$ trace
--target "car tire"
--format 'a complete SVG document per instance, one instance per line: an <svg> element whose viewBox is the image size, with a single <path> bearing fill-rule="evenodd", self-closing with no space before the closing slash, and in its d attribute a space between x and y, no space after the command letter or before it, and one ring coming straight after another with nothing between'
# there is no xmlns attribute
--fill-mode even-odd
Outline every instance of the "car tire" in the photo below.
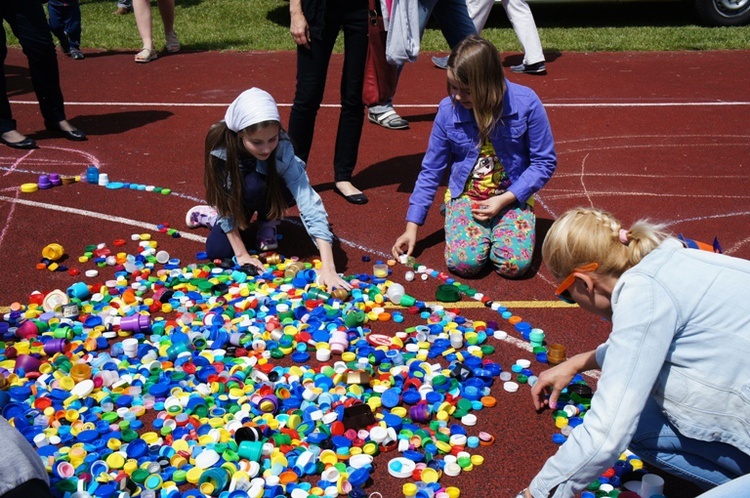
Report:
<svg viewBox="0 0 750 498"><path fill-rule="evenodd" d="M750 23L750 0L694 0L694 5L697 12L703 22L708 25L713 26L738 26Z"/></svg>

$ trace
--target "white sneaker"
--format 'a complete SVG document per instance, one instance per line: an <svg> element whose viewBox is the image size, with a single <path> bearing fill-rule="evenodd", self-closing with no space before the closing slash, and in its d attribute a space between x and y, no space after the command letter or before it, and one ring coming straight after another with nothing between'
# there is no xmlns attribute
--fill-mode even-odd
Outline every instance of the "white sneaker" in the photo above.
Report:
<svg viewBox="0 0 750 498"><path fill-rule="evenodd" d="M206 205L199 205L193 207L187 212L185 220L188 227L191 228L197 228L202 226L211 229L214 225L218 217L218 214L214 208Z"/></svg>

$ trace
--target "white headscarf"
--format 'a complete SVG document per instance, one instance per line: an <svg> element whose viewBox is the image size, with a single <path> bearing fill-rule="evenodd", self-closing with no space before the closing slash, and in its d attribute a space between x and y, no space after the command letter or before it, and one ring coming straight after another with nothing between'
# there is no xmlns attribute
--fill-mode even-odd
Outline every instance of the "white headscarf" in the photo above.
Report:
<svg viewBox="0 0 750 498"><path fill-rule="evenodd" d="M280 122L280 117L276 103L272 96L267 92L258 88L252 88L243 92L231 103L226 112L224 119L228 129L234 132L238 132L254 124L266 121L275 121Z"/></svg>

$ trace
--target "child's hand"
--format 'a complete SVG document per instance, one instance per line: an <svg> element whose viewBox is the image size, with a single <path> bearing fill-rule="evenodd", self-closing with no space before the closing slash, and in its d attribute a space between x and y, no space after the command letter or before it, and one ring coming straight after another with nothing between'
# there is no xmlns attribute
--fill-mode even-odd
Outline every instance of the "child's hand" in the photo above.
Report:
<svg viewBox="0 0 750 498"><path fill-rule="evenodd" d="M498 214L505 205L505 204L500 196L495 196L483 201L473 201L471 212L475 219L479 221L486 221L491 219Z"/></svg>
<svg viewBox="0 0 750 498"><path fill-rule="evenodd" d="M351 290L351 285L340 277L336 272L334 268L325 268L325 267L318 270L318 283L326 288L328 292L336 288L343 288L347 290Z"/></svg>
<svg viewBox="0 0 750 498"><path fill-rule="evenodd" d="M554 367L544 371L538 375L538 380L531 390L535 410L539 410L547 406L552 409L556 409L559 396L563 389L567 387L577 371L574 367L572 362L566 361ZM549 391L549 399L546 398Z"/></svg>
<svg viewBox="0 0 750 498"><path fill-rule="evenodd" d="M258 259L247 254L243 254L235 257L236 263L241 266L248 264L258 268L259 272L264 273L266 270L262 262Z"/></svg>
<svg viewBox="0 0 750 498"><path fill-rule="evenodd" d="M409 233L404 233L397 239L392 248L392 253L395 258L397 258L402 254L406 254L408 257L413 251L416 240Z"/></svg>

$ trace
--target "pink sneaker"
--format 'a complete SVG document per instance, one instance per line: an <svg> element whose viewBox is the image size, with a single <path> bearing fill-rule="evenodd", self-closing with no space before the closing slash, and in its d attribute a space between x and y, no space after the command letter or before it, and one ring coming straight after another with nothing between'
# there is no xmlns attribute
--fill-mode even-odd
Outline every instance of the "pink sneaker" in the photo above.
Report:
<svg viewBox="0 0 750 498"><path fill-rule="evenodd" d="M277 220L267 221L259 222L259 225L256 237L256 243L259 250L264 251L274 250L278 247L276 226L277 227L279 223L278 219Z"/></svg>
<svg viewBox="0 0 750 498"><path fill-rule="evenodd" d="M214 208L206 205L199 205L193 207L187 212L185 220L188 227L191 228L197 228L202 226L211 229L214 225L218 217L218 214Z"/></svg>

